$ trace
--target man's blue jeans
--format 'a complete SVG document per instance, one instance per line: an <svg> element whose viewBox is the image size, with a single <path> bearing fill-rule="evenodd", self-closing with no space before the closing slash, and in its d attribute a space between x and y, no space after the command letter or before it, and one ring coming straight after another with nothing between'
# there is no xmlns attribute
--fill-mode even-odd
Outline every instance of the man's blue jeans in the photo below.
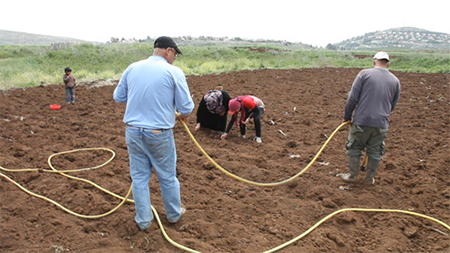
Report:
<svg viewBox="0 0 450 253"><path fill-rule="evenodd" d="M149 183L153 167L157 175L160 187L167 218L171 222L176 222L181 216L181 206L180 187L179 182L176 176L176 160L177 160L175 143L172 130L152 130L145 128L127 126L126 131L126 141L128 148L130 167L130 172L132 183L133 198L135 202L135 209L136 213L135 220L140 228L144 229L150 226L154 216L151 210L151 204L149 187Z"/></svg>

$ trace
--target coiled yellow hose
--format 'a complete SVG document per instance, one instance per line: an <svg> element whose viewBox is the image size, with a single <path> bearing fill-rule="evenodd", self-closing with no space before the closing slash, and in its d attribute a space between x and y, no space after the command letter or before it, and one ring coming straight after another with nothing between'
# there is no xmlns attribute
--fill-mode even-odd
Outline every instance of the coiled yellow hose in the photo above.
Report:
<svg viewBox="0 0 450 253"><path fill-rule="evenodd" d="M37 171L51 173L57 173L75 180L79 180L92 185L98 189L121 200L117 206L104 214L94 215L85 215L74 212L54 201L44 196L34 193L30 191L2 173L0 173L0 176L13 183L22 190L31 195L40 198L53 204L59 207L65 211L80 218L94 219L103 217L113 213L126 202L133 202L129 197L131 194L131 185L125 197L116 194L103 188L91 181L77 177L68 175L65 173L98 169L104 166L113 160L115 156L115 152L107 148L84 148L52 154L48 159L48 164L51 170L41 170L36 168L32 169L25 169L11 170L0 166L0 170L11 172L24 172ZM54 168L51 162L52 158L59 155L83 151L90 151L93 150L103 150L112 153L112 157L102 164L97 166L86 168L70 170L58 170ZM346 208L335 211L318 222L300 235L276 247L264 252L275 252L299 240L311 232L320 225L335 215L344 212L352 211L357 212L388 212L408 214L428 219L441 225L450 231L450 226L441 221L429 216L413 212L393 209L374 209L352 208ZM338 126L322 146L308 165L298 173L289 179L274 183L260 183L251 181L240 177L229 172L216 163L204 150L198 143L190 131L185 122L181 121L187 132L197 147L216 167L227 175L243 182L260 186L275 186L284 184L293 180L302 174L315 162L329 142L342 127L349 122L345 122ZM152 206L152 210L165 239L174 246L185 251L195 253L200 252L179 244L172 240L167 234L159 217L157 210Z"/></svg>
<svg viewBox="0 0 450 253"><path fill-rule="evenodd" d="M51 170L33 168L27 169L16 169L14 170L5 168L0 165L0 170L11 172L34 172L57 173L69 178L87 183L104 192L117 198L123 200L118 205L109 211L98 215L85 215L77 213L65 207L59 203L51 199L36 193L32 192L4 174L0 172L0 176L4 178L15 185L20 189L32 196L42 199L55 205L68 213L81 218L94 219L104 217L113 213L121 207L126 202L135 202L129 198L132 191L131 185L125 197L123 197L103 188L92 181L66 174L67 173L91 170L100 168L112 161L115 157L115 152L108 148L84 148L82 149L78 149L56 153L48 157L48 164ZM86 151L91 151L94 150L102 150L110 152L112 155L107 161L100 165L93 167L69 170L58 170L52 165L51 161L54 157L65 154ZM199 252L179 244L171 239L166 232L160 219L157 211L152 205L151 207L154 215L165 239L177 248L190 252Z"/></svg>

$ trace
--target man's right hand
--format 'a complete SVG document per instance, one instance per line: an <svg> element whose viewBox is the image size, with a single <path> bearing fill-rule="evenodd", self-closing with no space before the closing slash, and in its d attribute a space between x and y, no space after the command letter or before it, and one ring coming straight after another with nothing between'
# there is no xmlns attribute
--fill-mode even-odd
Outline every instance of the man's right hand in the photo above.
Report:
<svg viewBox="0 0 450 253"><path fill-rule="evenodd" d="M178 120L186 123L187 121L188 115L177 114L176 116L176 120Z"/></svg>

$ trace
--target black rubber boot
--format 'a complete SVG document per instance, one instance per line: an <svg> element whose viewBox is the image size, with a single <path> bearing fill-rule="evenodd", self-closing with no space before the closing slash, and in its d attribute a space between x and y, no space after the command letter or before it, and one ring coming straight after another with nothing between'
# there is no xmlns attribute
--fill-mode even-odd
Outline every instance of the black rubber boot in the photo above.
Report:
<svg viewBox="0 0 450 253"><path fill-rule="evenodd" d="M370 185L374 183L374 176L376 173L377 169L379 165L380 160L372 159L374 158L369 157L368 163L366 169L366 173L364 182L366 185Z"/></svg>
<svg viewBox="0 0 450 253"><path fill-rule="evenodd" d="M349 156L348 159L348 164L350 172L351 173L342 175L342 179L347 182L355 182L357 181L357 177L359 173L360 161L360 156Z"/></svg>
<svg viewBox="0 0 450 253"><path fill-rule="evenodd" d="M349 161L350 179L356 180L358 175L360 171L360 156L349 156L348 163Z"/></svg>

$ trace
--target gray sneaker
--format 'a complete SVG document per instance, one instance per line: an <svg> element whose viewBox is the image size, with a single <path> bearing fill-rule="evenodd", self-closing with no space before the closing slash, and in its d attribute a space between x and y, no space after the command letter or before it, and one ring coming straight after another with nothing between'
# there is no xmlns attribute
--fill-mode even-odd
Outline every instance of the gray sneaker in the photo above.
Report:
<svg viewBox="0 0 450 253"><path fill-rule="evenodd" d="M182 207L181 208L181 212L180 217L176 220L172 221L168 220L170 224L171 222L173 224L178 222L185 213L186 212L186 208Z"/></svg>

